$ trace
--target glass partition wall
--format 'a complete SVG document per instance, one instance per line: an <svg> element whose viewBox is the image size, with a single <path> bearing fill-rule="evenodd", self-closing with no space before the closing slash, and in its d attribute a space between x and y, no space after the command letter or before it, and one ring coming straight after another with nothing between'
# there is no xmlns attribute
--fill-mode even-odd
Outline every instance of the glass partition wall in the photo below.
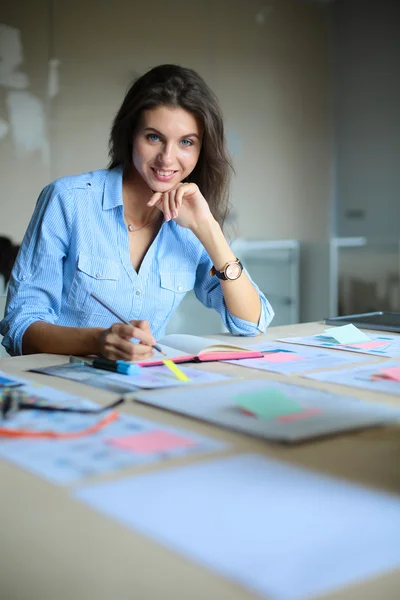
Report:
<svg viewBox="0 0 400 600"><path fill-rule="evenodd" d="M400 312L400 239L388 238L369 238L349 238L358 240L357 244L345 243L346 238L337 238L338 315L354 314L379 310Z"/></svg>

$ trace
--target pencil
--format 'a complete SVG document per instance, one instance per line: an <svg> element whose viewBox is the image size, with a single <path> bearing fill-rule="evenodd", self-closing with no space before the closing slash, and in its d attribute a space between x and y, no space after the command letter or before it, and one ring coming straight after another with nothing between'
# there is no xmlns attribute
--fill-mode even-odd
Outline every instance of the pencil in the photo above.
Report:
<svg viewBox="0 0 400 600"><path fill-rule="evenodd" d="M91 293L91 296L117 318L122 322L126 324L131 326L132 324L126 319L117 312L111 307L103 300L93 293ZM158 344L155 344L151 346L160 353L166 356L165 352L162 349Z"/></svg>

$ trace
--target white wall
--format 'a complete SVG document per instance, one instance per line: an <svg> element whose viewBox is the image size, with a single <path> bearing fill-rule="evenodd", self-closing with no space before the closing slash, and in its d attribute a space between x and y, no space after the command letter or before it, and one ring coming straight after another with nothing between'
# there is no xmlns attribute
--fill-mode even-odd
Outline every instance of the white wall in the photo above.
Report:
<svg viewBox="0 0 400 600"><path fill-rule="evenodd" d="M329 56L329 7L316 3L303 3L296 0L175 0L167 4L160 0L144 3L125 0L14 0L2 9L1 22L20 31L24 62L16 68L29 76L29 86L22 93L34 95L46 113L46 122L41 129L34 112L30 114L20 106L17 110L29 131L29 123L36 128L37 149L23 151L21 140L16 140L7 100L12 89L0 84L0 118L10 128L0 141L0 233L10 235L16 242L21 239L40 189L52 179L65 174L103 167L107 162L107 142L111 121L133 76L159 63L175 62L196 68L213 87L220 99L225 116L229 142L237 174L233 185L232 198L238 220L237 233L242 237L324 239L328 235L332 153L331 90ZM48 94L49 60L59 60L59 93L51 99ZM47 159L41 148L47 142L50 150Z"/></svg>
<svg viewBox="0 0 400 600"><path fill-rule="evenodd" d="M51 177L49 147L47 83L49 50L49 25L48 4L45 0L29 2L16 0L1 7L0 18L0 132L0 212L0 234L11 236L15 242L20 241L30 218L38 193Z"/></svg>

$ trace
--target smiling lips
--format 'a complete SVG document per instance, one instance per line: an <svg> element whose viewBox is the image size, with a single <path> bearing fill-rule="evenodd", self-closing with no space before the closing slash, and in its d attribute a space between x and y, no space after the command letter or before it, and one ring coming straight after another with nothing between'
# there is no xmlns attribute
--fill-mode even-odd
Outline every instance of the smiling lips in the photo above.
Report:
<svg viewBox="0 0 400 600"><path fill-rule="evenodd" d="M173 170L165 170L152 168L152 170L154 174L156 179L160 181L168 181L173 178L173 177L177 171Z"/></svg>

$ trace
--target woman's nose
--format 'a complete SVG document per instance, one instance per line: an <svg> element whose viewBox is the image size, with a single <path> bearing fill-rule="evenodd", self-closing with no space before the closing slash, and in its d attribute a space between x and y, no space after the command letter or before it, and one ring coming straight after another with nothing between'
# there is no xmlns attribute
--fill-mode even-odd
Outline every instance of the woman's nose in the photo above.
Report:
<svg viewBox="0 0 400 600"><path fill-rule="evenodd" d="M162 150L159 155L158 159L160 164L164 166L168 166L172 164L173 164L174 158L174 149L172 144L165 144Z"/></svg>

